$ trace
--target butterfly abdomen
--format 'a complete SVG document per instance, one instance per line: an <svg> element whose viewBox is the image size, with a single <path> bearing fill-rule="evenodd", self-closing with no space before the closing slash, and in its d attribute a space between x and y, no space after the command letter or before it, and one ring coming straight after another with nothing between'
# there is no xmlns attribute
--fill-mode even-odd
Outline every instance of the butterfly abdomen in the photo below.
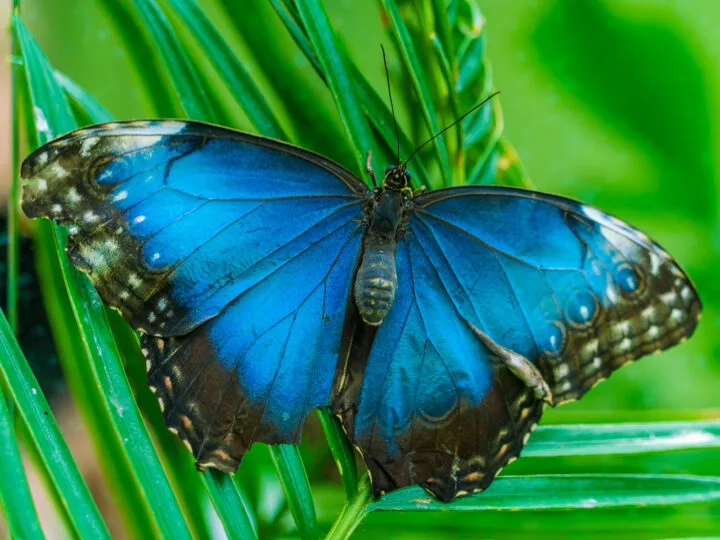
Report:
<svg viewBox="0 0 720 540"><path fill-rule="evenodd" d="M395 257L397 245L397 236L403 217L404 199L400 192L392 190L384 190L374 200L369 210L370 222L363 241L363 253L362 260L355 277L354 288L355 301L362 319L367 325L379 326L388 313L393 303L397 286L397 278Z"/></svg>
<svg viewBox="0 0 720 540"><path fill-rule="evenodd" d="M357 306L364 323L375 326L381 324L391 307L394 300L397 282L397 277L395 265L395 252L397 244L393 242L378 244L371 242L366 242L363 259L356 275L354 293Z"/></svg>

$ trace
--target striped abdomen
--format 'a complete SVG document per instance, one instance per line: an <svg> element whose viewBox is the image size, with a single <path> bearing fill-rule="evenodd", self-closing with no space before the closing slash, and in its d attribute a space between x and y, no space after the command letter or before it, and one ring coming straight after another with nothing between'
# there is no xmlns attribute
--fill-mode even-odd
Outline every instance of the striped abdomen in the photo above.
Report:
<svg viewBox="0 0 720 540"><path fill-rule="evenodd" d="M395 263L395 254L397 243L393 241L380 244L370 241L366 241L362 261L355 278L354 290L355 300L361 316L365 323L375 326L380 325L390 309L394 300L397 283L397 277Z"/></svg>

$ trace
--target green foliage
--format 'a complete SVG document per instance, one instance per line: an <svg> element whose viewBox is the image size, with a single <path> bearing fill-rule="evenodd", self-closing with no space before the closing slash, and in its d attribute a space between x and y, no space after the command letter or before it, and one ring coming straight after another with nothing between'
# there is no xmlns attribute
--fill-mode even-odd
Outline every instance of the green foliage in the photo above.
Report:
<svg viewBox="0 0 720 540"><path fill-rule="evenodd" d="M185 448L166 430L155 400L146 387L144 367L135 335L115 313L105 311L86 278L66 263L62 232L45 220L34 227L38 270L55 342L72 395L90 432L105 477L128 534L137 537L211 537L211 514L232 538L298 535L304 538L386 535L390 526L400 536L468 536L517 537L519 532L560 538L611 532L640 537L707 535L720 528L720 423L717 412L634 413L635 423L623 424L628 414L551 413L548 420L572 422L538 429L520 460L485 493L442 505L418 488L407 488L372 501L367 477L358 475L354 454L337 421L325 410L309 421L301 448L253 446L234 479L215 472L198 475ZM486 50L485 20L474 0L383 1L354 8L331 0L212 0L101 0L93 9L79 3L26 0L22 14L52 57L48 60L19 17L14 17L17 112L29 149L81 123L152 116L193 117L285 139L330 156L365 178L365 152L372 150L378 170L395 161L395 126L388 106L379 43L388 49L391 80L400 123L401 158L493 90ZM556 2L533 36L551 72L571 73L576 81L574 99L599 106L593 110L667 164L658 188L699 211L698 222L708 227L716 210L709 170L688 157L694 149L709 145L707 130L697 129L692 143L673 145L684 124L701 123L702 105L694 102L692 111L658 120L643 108L642 93L634 89L623 103L612 101L619 63L609 62L604 71L589 62L597 40L612 41L607 57L623 59L627 47L636 55L624 65L637 86L658 76L650 67L631 73L652 47L667 47L667 35L650 34L652 44L614 23L613 14L596 0ZM108 532L6 320L0 317L0 384L14 405L24 446L30 451L70 537L106 537ZM530 182L511 145L501 138L503 123L498 98L424 149L411 163L415 181L429 187L492 182L527 186ZM39 537L38 521L29 498L4 400L0 405L0 501L14 537ZM699 188L691 194L673 180L684 163L693 164ZM677 111L667 90L656 103L664 112ZM589 30L561 24L564 19L596 21ZM631 400L645 380L635 388L628 382L618 386ZM688 58L669 55L682 73ZM701 93L701 82L689 75L694 95ZM83 27L67 31L72 20L83 20ZM562 47L575 43L570 60ZM563 510L563 527L557 525L559 510ZM558 147L550 159L563 159ZM717 388L717 376L706 385Z"/></svg>

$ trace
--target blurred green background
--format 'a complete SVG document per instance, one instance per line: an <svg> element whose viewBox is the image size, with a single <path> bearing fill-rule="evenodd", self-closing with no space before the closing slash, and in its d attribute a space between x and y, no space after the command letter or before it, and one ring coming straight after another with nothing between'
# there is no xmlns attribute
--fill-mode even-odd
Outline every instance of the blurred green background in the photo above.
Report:
<svg viewBox="0 0 720 540"><path fill-rule="evenodd" d="M696 335L684 344L620 370L580 401L545 413L544 423L611 421L717 417L720 401L720 223L718 212L718 170L720 152L720 2L710 0L480 0L494 89L500 90L507 140L513 145L537 189L580 199L616 215L646 232L677 258L693 279L704 303L704 315ZM145 90L147 85L171 85L159 59L130 57L122 35L122 10L106 10L101 3L86 1L28 0L23 3L23 17L55 67L74 79L121 119L174 115L176 104L155 102ZM326 149L324 142L345 135L330 96L288 36L281 37L253 23L257 13L269 11L267 0L244 0L234 10L240 20L230 21L221 15L231 0L198 2L231 43L282 119L285 110L304 115L303 122L287 123L304 144L353 168L352 156L335 146ZM558 512L538 512L523 518L523 530L513 532L509 514L417 515L402 520L391 514L373 514L358 528L358 535L374 535L386 527L403 524L393 535L417 536L433 530L454 531L459 536L532 537L537 526L547 533L558 518ZM389 40L378 4L353 0L325 0L329 16L355 62L383 97L385 83L379 44ZM521 459L507 470L512 473L537 472L593 472L599 468L619 472L660 472L720 474L717 451L643 457ZM427 134L407 98L399 59L391 52L390 67L401 122L418 142ZM588 511L565 512L555 531L560 536L567 524L574 523L574 534L584 529L602 534L603 522L613 523L614 510L603 510L605 518L588 520ZM318 510L332 520L339 491L318 491ZM234 118L237 127L251 128L238 106L226 95L216 106ZM257 47L265 47L266 58L274 55L285 63L285 77L257 61ZM694 521L703 519L688 509L654 509L659 524L678 513L690 512ZM277 91L284 85L303 87L298 93ZM195 49L198 64L203 66L202 51ZM327 453L309 460L328 460ZM140 39L150 39L139 28ZM276 37L264 43L264 34Z"/></svg>

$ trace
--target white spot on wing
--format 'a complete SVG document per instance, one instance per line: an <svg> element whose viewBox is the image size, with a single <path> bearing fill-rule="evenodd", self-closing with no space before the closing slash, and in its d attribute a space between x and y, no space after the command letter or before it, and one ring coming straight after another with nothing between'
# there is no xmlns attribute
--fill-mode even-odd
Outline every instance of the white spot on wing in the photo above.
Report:
<svg viewBox="0 0 720 540"><path fill-rule="evenodd" d="M106 262L105 258L100 250L98 250L90 246L84 245L80 247L80 252L83 258L92 266L99 270L101 270L106 267Z"/></svg>
<svg viewBox="0 0 720 540"><path fill-rule="evenodd" d="M72 187L68 190L67 195L67 200L71 203L75 203L79 202L82 198L75 187Z"/></svg>
<svg viewBox="0 0 720 540"><path fill-rule="evenodd" d="M142 284L142 282L139 277L135 273L131 273L128 278L128 283L131 287L136 288L140 287Z"/></svg>
<svg viewBox="0 0 720 540"><path fill-rule="evenodd" d="M35 159L37 165L41 167L45 165L48 161L49 157L47 152L38 153Z"/></svg>
<svg viewBox="0 0 720 540"><path fill-rule="evenodd" d="M132 221L137 224L141 223L146 220L146 216L142 215L138 216Z"/></svg>
<svg viewBox="0 0 720 540"><path fill-rule="evenodd" d="M651 263L651 273L654 275L658 275L659 273L662 262L659 256L652 252L649 252L649 255Z"/></svg>
<svg viewBox="0 0 720 540"><path fill-rule="evenodd" d="M568 365L563 363L557 366L554 371L557 379L562 379L566 377L569 373L569 369Z"/></svg>
<svg viewBox="0 0 720 540"><path fill-rule="evenodd" d="M112 198L112 202L118 202L123 200L127 198L128 194L127 191L123 190L124 191L121 191L116 195Z"/></svg>
<svg viewBox="0 0 720 540"><path fill-rule="evenodd" d="M627 334L630 328L630 322L628 321L623 321L621 322L616 324L615 327L617 329L624 334Z"/></svg>
<svg viewBox="0 0 720 540"><path fill-rule="evenodd" d="M690 300L693 296L691 289L687 286L685 286L681 291L681 295L683 299L688 300Z"/></svg>
<svg viewBox="0 0 720 540"><path fill-rule="evenodd" d="M58 162L54 162L49 168L50 174L56 178L64 178L69 172L61 166Z"/></svg>
<svg viewBox="0 0 720 540"><path fill-rule="evenodd" d="M80 155L84 157L88 157L93 147L96 146L99 141L99 137L88 137L82 141L80 151L79 150Z"/></svg>

